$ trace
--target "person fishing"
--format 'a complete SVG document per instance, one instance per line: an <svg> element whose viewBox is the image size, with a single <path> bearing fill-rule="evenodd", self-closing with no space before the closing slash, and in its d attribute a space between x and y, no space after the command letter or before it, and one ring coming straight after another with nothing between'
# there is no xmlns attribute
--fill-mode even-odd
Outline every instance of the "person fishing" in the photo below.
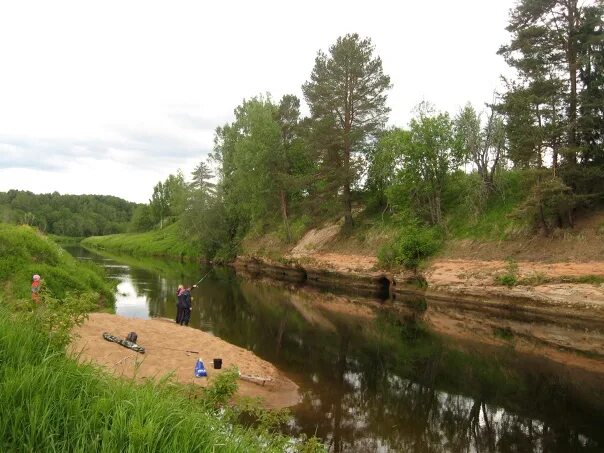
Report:
<svg viewBox="0 0 604 453"><path fill-rule="evenodd" d="M181 283L178 287L177 292L177 308L176 323L180 325L184 325L188 326L190 318L191 308L191 294L190 292L192 288L196 288L198 284L202 282L210 273L211 268L200 280L190 287L186 288Z"/></svg>
<svg viewBox="0 0 604 453"><path fill-rule="evenodd" d="M184 288L183 298L184 306L183 317L182 317L180 325L188 326L190 320L191 310L192 309L191 304L191 295L190 288ZM192 288L197 287L194 284Z"/></svg>
<svg viewBox="0 0 604 453"><path fill-rule="evenodd" d="M176 323L180 325L188 325L190 319L191 303L191 296L190 289L197 287L197 285L193 285L192 287L186 288L181 283L177 290L177 308Z"/></svg>
<svg viewBox="0 0 604 453"><path fill-rule="evenodd" d="M39 295L41 284L41 278L38 274L34 274L32 278L31 291L32 295L32 299L35 303L39 303L40 299L40 293Z"/></svg>

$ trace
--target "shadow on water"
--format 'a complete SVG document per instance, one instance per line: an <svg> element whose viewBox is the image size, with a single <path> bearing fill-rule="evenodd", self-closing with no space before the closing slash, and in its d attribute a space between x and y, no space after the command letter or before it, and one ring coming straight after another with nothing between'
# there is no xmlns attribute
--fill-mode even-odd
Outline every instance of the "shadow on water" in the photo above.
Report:
<svg viewBox="0 0 604 453"><path fill-rule="evenodd" d="M288 432L320 436L333 451L405 451L432 452L501 451L594 452L604 450L604 383L601 376L559 366L543 358L519 354L512 349L452 341L430 331L421 318L426 302L416 299L408 303L355 298L238 277L229 268L215 268L193 293L192 325L252 351L276 365L300 386L301 402L291 410L294 417ZM193 283L206 272L195 265L168 261L101 255L80 249L69 249L79 259L92 259L105 267L109 277L119 279L117 312L126 316L145 317L173 317L175 310L174 294L178 283Z"/></svg>

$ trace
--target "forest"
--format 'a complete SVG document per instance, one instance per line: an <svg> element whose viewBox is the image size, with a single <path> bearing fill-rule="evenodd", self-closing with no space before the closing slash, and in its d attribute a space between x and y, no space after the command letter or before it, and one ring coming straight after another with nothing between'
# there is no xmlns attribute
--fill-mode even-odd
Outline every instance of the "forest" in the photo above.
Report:
<svg viewBox="0 0 604 453"><path fill-rule="evenodd" d="M0 192L0 221L7 223L18 223L34 226L46 233L64 236L83 237L98 235L103 235L126 232L137 204L113 196L95 195L62 195L56 192L48 194L36 194L26 191L11 190L7 192Z"/></svg>
<svg viewBox="0 0 604 453"><path fill-rule="evenodd" d="M456 112L445 112L426 101L417 106L408 125L388 126L387 94L392 85L371 40L352 33L337 39L326 52L319 51L307 81L301 87L310 115L301 115L301 100L291 93L276 101L268 93L245 99L234 111L234 120L216 128L213 153L195 168L188 183L182 171L156 184L150 204L137 207L133 221L134 230L143 231L178 220L183 237L195 243L206 257L227 261L237 254L244 238L274 234L285 244L295 242L306 230L334 217L343 219L343 234L354 234L363 224L392 226L398 233L379 253L383 263L414 266L418 260L435 252L448 237L480 235L487 239L513 239L514 235L540 234L548 236L561 229L572 228L577 218L600 207L604 198L604 44L603 2L523 0L511 11L508 28L511 40L502 44L498 53L514 71L516 77L503 80L503 88L482 106L468 104Z"/></svg>

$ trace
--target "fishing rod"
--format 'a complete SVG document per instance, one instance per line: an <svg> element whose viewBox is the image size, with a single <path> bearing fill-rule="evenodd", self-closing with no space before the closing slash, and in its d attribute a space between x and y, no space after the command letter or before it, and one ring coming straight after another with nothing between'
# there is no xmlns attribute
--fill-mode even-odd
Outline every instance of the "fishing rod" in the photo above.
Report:
<svg viewBox="0 0 604 453"><path fill-rule="evenodd" d="M194 353L198 354L201 352L199 351L189 350L174 348L162 346L153 346L153 348L157 348L175 351L189 353Z"/></svg>
<svg viewBox="0 0 604 453"><path fill-rule="evenodd" d="M194 286L196 286L207 277L212 270L211 268L198 282L193 285Z"/></svg>

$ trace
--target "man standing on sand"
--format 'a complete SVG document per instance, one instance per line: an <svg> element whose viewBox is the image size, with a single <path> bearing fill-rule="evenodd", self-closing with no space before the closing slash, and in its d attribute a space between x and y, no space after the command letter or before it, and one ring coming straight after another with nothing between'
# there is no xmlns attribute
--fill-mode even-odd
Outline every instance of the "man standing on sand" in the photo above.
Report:
<svg viewBox="0 0 604 453"><path fill-rule="evenodd" d="M188 326L192 307L191 306L191 295L190 288L185 288L183 296L184 296L183 301L184 299L184 310L183 317L180 324L183 325ZM192 288L196 287L194 284Z"/></svg>

